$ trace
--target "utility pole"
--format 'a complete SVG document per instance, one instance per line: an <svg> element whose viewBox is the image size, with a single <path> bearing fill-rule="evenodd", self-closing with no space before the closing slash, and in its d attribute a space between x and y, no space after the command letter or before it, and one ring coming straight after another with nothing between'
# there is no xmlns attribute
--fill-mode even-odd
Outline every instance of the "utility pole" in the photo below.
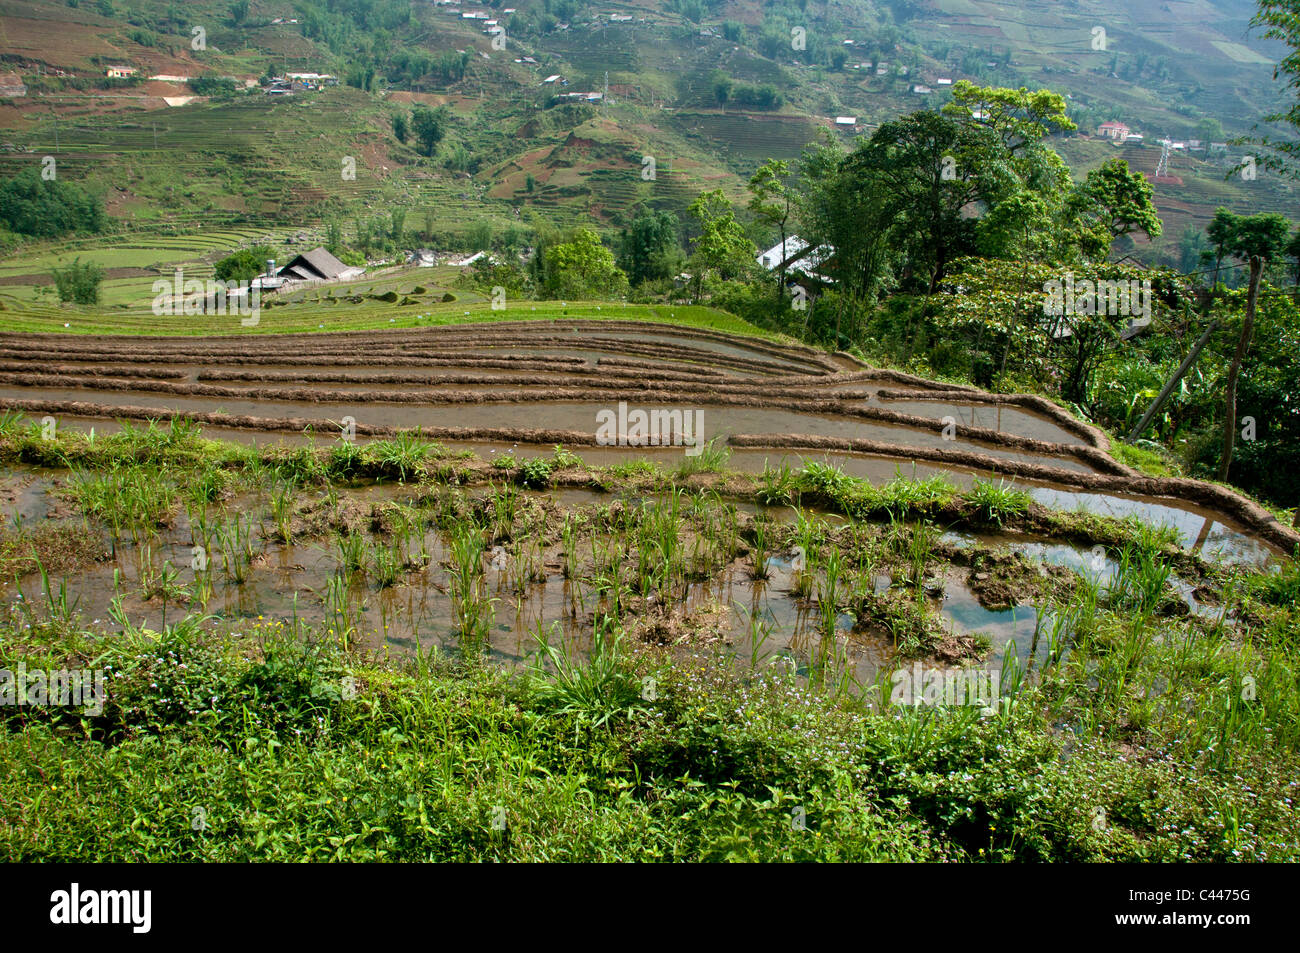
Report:
<svg viewBox="0 0 1300 953"><path fill-rule="evenodd" d="M1212 334L1218 329L1220 322L1216 319L1211 322L1182 363L1162 388L1152 404L1128 437L1126 442L1133 444L1147 428L1166 402L1179 382L1197 360ZM1207 315L1213 303L1213 292L1209 293L1204 310Z"/></svg>

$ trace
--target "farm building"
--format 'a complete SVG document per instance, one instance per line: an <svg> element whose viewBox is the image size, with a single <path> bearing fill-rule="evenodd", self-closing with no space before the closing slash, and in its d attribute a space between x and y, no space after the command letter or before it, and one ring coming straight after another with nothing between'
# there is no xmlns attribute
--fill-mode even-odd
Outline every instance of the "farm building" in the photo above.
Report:
<svg viewBox="0 0 1300 953"><path fill-rule="evenodd" d="M123 66L110 66L106 68L106 77L124 79L129 78L137 72L136 68Z"/></svg>
<svg viewBox="0 0 1300 953"><path fill-rule="evenodd" d="M364 269L347 266L322 246L311 251L299 254L282 267L275 274L287 282L323 282L352 280L364 274Z"/></svg>
<svg viewBox="0 0 1300 953"><path fill-rule="evenodd" d="M1101 124L1098 128L1098 135L1104 138L1108 138L1116 141L1123 142L1130 133L1130 129L1126 124L1116 121L1109 121Z"/></svg>
<svg viewBox="0 0 1300 953"><path fill-rule="evenodd" d="M337 86L339 81L337 76L330 74L323 74L312 72L295 72L286 74L286 78L292 82L301 83L306 86L311 87Z"/></svg>
<svg viewBox="0 0 1300 953"><path fill-rule="evenodd" d="M816 269L829 258L833 251L829 246L823 245L813 248L796 235L790 235L783 244L779 243L756 256L756 260L765 270L772 271L784 264L787 270L817 277Z"/></svg>

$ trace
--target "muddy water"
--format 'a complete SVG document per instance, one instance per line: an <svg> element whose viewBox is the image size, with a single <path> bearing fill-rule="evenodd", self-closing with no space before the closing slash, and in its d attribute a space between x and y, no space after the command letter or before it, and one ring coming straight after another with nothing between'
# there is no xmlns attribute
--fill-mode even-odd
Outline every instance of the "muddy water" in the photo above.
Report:
<svg viewBox="0 0 1300 953"><path fill-rule="evenodd" d="M429 558L425 568L404 573L397 585L381 588L365 570L344 574L336 551L326 538L287 545L269 539L269 500L260 493L233 507L252 518L256 556L244 582L237 582L223 568L223 558L214 541L207 572L190 570L194 541L186 513L143 550L120 539L114 557L68 579L69 594L85 621L107 626L111 601L118 595L131 623L156 629L193 611L235 628L273 619L342 630L342 616L326 602L329 579L345 578L347 595L346 625L355 629L354 645L363 649L407 655L437 647L450 653L459 650L452 605L446 540L432 529L407 545L412 554L422 545ZM755 581L744 570L732 567L707 580L691 582L673 608L707 635L682 650L728 652L745 664L783 664L786 658L804 675L816 659L831 654L864 686L894 665L895 649L888 638L854 630L852 617L842 615L833 637L821 631L815 603L796 597L789 561L775 556L769 563L770 579ZM484 582L493 606L488 652L503 665L524 665L537 650L537 634L547 632L580 653L589 648L593 614L601 598L590 585L568 581L552 562L544 580L517 592L508 566L498 569L485 559ZM1000 664L1013 638L1018 656L1026 657L1034 612L992 613L982 609L958 578L946 579L944 598L933 604L955 633L985 632L993 642L990 664ZM51 475L24 471L0 479L0 516L10 523L18 513L30 524L44 521L54 509ZM179 584L191 590L166 608L158 597L144 599L144 581L166 563L180 569ZM392 500L411 503L407 488L389 485L350 491L346 495L362 504ZM0 582L0 597L14 599L20 591L36 605L42 604L38 575ZM550 495L565 507L612 500L609 495L566 489ZM762 508L775 519L793 519L792 509ZM197 595L202 580L212 585L205 603ZM876 588L889 586L889 578L881 576Z"/></svg>
<svg viewBox="0 0 1300 953"><path fill-rule="evenodd" d="M359 423L399 428L436 427L561 429L595 434L598 412L617 409L620 395L612 394L607 402L555 402L539 400L525 405L501 403L430 405L365 402L356 404L273 401L225 397L215 398L170 396L124 391L111 394L114 403L151 407L174 412L223 412L274 418L310 417L337 420L350 415ZM784 410L729 406L709 406L704 402L683 402L680 409L700 412L704 439L735 434L803 434L833 437L869 439L901 446L940 448L953 446L941 433L902 426ZM996 457L1081 472L1092 472L1089 466L1072 458L1039 456L965 440L965 445ZM70 388L0 388L0 397L58 400L87 400L87 391ZM626 395L629 410L648 407L633 394Z"/></svg>
<svg viewBox="0 0 1300 953"><path fill-rule="evenodd" d="M1151 526L1167 525L1176 529L1183 546L1209 560L1247 565L1263 565L1278 555L1268 545L1245 534L1240 527L1230 524L1213 511L1188 503L1161 498L1125 497L1060 489L1041 485L1028 485L1024 488L1037 501L1051 508L1068 511L1077 510L1119 518L1134 517Z"/></svg>
<svg viewBox="0 0 1300 953"><path fill-rule="evenodd" d="M119 595L132 623L158 629L164 621L161 601L142 597L142 580L166 561L181 569L180 584L195 590L202 577L213 587L205 605L196 597L167 608L167 618L174 622L187 611L205 613L234 628L267 620L341 629L341 616L325 600L329 579L346 579L346 625L356 630L352 645L377 652L411 654L436 648L453 653L459 650L452 605L446 540L434 529L408 544L408 552L426 551L426 568L405 572L396 586L381 588L365 570L346 575L330 542L323 538L284 546L263 534L271 525L267 496L258 493L231 506L252 518L257 556L244 583L237 583L222 570L222 553L213 550L209 570L201 575L189 569L194 541L186 514L149 546L148 554L121 540L115 557L67 580L71 596L85 620L107 625L110 600ZM795 597L795 575L787 558L779 554L768 559L769 579L755 581L743 568L731 567L706 580L690 583L673 608L704 637L678 647L683 652L727 652L743 665L784 665L808 677L821 658L865 688L902 662L889 638L855 628L853 617L842 613L832 634L824 633L816 602ZM539 633L581 655L590 649L593 614L601 602L593 587L565 579L551 550L545 579L517 591L508 564L501 569L484 560L484 583L493 605L487 652L501 665L522 666L536 658ZM1031 672L1048 660L1047 616L1031 604L998 611L983 607L964 582L965 570L951 566L942 577L942 595L928 601L954 635L985 635L992 647L982 667L999 672L1013 659ZM1118 572L1116 560L1081 547L1016 536L948 532L940 540L949 545L1005 548L1036 561L1064 566L1106 586ZM29 470L0 476L0 519L10 526L19 515L26 527L47 520L58 508L52 492L57 475ZM384 485L345 491L345 496L363 504L391 501L413 503L408 487ZM619 496L564 488L546 494L564 508L607 503ZM19 589L39 606L40 578L0 581L0 598L13 599ZM1198 602L1191 586L1174 578L1172 585L1193 612L1213 622L1222 610ZM792 509L747 505L738 508L788 523L796 516ZM876 576L878 593L895 584L887 575ZM625 502L640 503L640 495L622 494ZM945 667L930 661L922 669Z"/></svg>
<svg viewBox="0 0 1300 953"><path fill-rule="evenodd" d="M549 331L556 333L568 332L578 338L588 337L598 341L613 339L688 348L712 354L763 361L795 368L823 370L815 361L792 356L782 358L762 350L709 338L679 337L667 331L663 333L648 331L627 331L616 328L584 329L567 329L560 325Z"/></svg>
<svg viewBox="0 0 1300 953"><path fill-rule="evenodd" d="M796 470L809 461L833 464L852 476L880 485L898 478L922 480L940 475L960 489L967 489L978 479L1004 480L1025 490L1037 501L1051 508L1082 511L1123 518L1129 515L1151 525L1170 525L1176 527L1185 546L1208 560L1259 566L1279 556L1271 547L1251 537L1242 527L1201 506L1172 499L1120 496L1078 491L903 458L889 458L858 454L739 449L731 451L728 466L749 473L762 473L766 467L778 468L785 464ZM643 459L671 468L687 460L681 448L624 448L585 446L576 449L583 460L593 466L608 466ZM211 427L202 428L206 438L264 446L325 444L334 440L333 436L271 433ZM507 453L521 459L551 455L552 447L476 441L441 441L453 451L470 450L486 461ZM116 420L60 417L60 426L104 434L114 433L122 428Z"/></svg>
<svg viewBox="0 0 1300 953"><path fill-rule="evenodd" d="M739 368L717 363L708 353L702 352L681 354L668 359L649 354L619 350L612 345L604 347L594 344L589 346L575 345L569 348L524 347L513 345L504 345L498 348L487 345L475 346L471 352L466 353L466 357L528 356L542 358L568 358L577 357L592 362L604 360L651 360L668 369L707 370L731 376L750 378L757 374L760 379L764 375L785 375L794 370L790 366L773 362L765 369ZM748 360L761 360L768 364L768 359L750 355Z"/></svg>
<svg viewBox="0 0 1300 953"><path fill-rule="evenodd" d="M879 406L902 413L939 419L952 416L959 427L979 427L1054 443L1073 445L1086 445L1083 439L1043 416L1024 409L1002 405L948 403L937 401L901 401L889 400L864 402L863 406Z"/></svg>

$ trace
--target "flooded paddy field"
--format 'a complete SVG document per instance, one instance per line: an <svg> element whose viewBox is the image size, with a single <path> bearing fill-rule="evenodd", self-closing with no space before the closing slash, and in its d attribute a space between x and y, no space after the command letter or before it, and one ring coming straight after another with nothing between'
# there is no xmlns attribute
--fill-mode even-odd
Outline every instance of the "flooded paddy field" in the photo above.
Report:
<svg viewBox="0 0 1300 953"><path fill-rule="evenodd" d="M51 729L116 754L179 732L195 741L163 775L180 778L194 758L239 756L233 795L212 794L215 769L186 784L222 815L244 795L248 765L274 742L277 761L346 747L345 766L373 760L386 785L399 763L412 773L370 829L401 816L415 841L442 844L481 824L491 804L526 802L491 787L517 774L544 785L569 783L547 745L579 758L599 811L624 819L646 809L681 825L679 778L705 779L712 819L731 796L745 813L725 828L795 838L778 784L818 806L812 822L830 834L835 801L798 788L833 763L838 791L873 784L871 806L853 814L940 831L950 857L1098 857L1294 855L1289 767L1269 767L1266 804L1240 782L1256 757L1289 763L1298 698L1288 653L1296 626L1295 533L1227 487L1140 475L1111 456L1108 437L1039 398L955 389L815 352L694 331L579 323L259 338L255 349L228 341L0 335L0 667L103 663L111 680L104 711L90 715L0 710L15 732ZM599 423L619 407L683 411L665 446L599 438ZM1254 828L1186 814L1192 779ZM448 735L451 724L477 744L528 745L522 773L502 751L485 758ZM1104 798L1117 834L1094 829L1077 792ZM1021 833L1040 810L1048 841L1025 847ZM322 824L335 833L357 828L352 806ZM193 856L224 856L217 836L193 840ZM274 770L277 812L293 791ZM704 423L696 446L686 443L686 420ZM436 714L401 723L413 704Z"/></svg>
<svg viewBox="0 0 1300 953"><path fill-rule="evenodd" d="M1110 457L1108 437L1039 397L987 394L864 366L850 358L691 328L591 320L568 321L258 337L256 349L232 338L141 339L66 335L0 335L0 406L39 420L52 416L64 426L111 428L111 422L190 417L215 434L250 442L352 436L361 441L408 431L479 452L508 447L524 456L560 442L606 462L633 451L654 458L672 457L654 444L708 441L731 449L736 466L756 473L772 457L834 458L848 473L874 479L897 467L952 473L960 481L973 472L1033 484L1037 493L1054 489L1093 512L1134 508L1105 500L1170 498L1167 515L1190 528L1194 521L1174 512L1212 511L1227 533L1245 532L1286 550L1295 536L1263 511L1220 487L1139 477ZM601 432L601 417L622 405L632 412L682 412L659 433L640 432L635 421ZM689 434L679 418L690 411L695 415Z"/></svg>

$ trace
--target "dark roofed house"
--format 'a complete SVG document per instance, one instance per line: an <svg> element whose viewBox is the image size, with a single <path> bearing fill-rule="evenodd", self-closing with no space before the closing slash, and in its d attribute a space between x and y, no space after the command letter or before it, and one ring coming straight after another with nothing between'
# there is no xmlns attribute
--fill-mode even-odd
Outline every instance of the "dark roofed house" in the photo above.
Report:
<svg viewBox="0 0 1300 953"><path fill-rule="evenodd" d="M289 281L313 282L344 281L359 277L364 273L364 269L347 266L322 246L311 251L299 254L277 271L277 275Z"/></svg>

